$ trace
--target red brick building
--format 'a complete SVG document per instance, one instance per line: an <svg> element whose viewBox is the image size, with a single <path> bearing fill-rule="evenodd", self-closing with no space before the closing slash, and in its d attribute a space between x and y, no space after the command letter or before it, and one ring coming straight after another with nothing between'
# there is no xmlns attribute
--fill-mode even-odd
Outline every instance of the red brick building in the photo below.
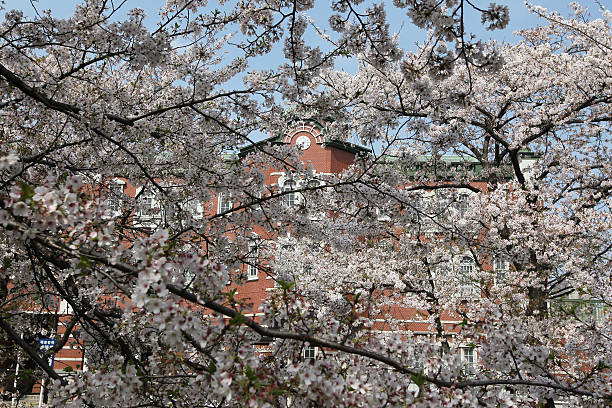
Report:
<svg viewBox="0 0 612 408"><path fill-rule="evenodd" d="M265 145L282 145L297 146L301 160L323 179L328 175L338 174L352 165L358 155L369 153L369 149L349 143L325 139L324 125L315 121L298 122L287 134L274 136L242 149L237 158L244 161L249 153ZM236 288L236 298L252 305L252 312L249 316L257 319L261 314L259 306L275 286L275 280L267 271L267 261L258 250L259 243L276 238L275 234L257 226L253 231L255 236L240 267L233 272L242 278L228 282L228 288ZM108 181L108 201L110 207L119 217L126 197L138 198L140 208L132 215L134 224L143 227L155 228L155 221L161 217L163 210L158 204L154 195L125 179L120 177ZM425 321L423 310L393 306L384 312L393 316L397 326L392 327L382 319L374 324L373 330L382 331L400 330L413 333L430 342L440 340L430 322ZM265 185L271 186L270 191L278 192L285 206L289 207L299 204L300 194L297 190L305 187L300 180L294 180L289 172L279 169L265 168ZM55 355L55 370L60 371L77 371L87 369L87 360L82 351L80 341L71 337L66 346ZM231 198L220 194L209 203L201 203L194 207L194 212L199 212L205 216L234 212L235 204ZM440 322L445 332L450 336L460 330L462 319L456 313L442 312ZM57 336L61 336L64 330L63 326L70 321L70 309L65 302L61 302L58 312ZM477 363L477 351L473 346L462 349L462 357L468 366L475 367ZM504 269L508 268L507 263L485 260L482 265L503 274ZM471 282L466 282L465 287L458 288L468 296L479 296L479 289L474 287ZM451 169L454 165L465 164L465 158L448 157L444 164ZM481 191L487 191L487 182L483 180L473 180L470 185ZM469 272L474 266L473 260L466 256L461 262L461 268ZM305 357L314 357L316 350L309 349L305 351ZM470 162L471 169L478 170L479 162ZM109 302L122 301L109 294ZM262 339L260 346L267 341Z"/></svg>

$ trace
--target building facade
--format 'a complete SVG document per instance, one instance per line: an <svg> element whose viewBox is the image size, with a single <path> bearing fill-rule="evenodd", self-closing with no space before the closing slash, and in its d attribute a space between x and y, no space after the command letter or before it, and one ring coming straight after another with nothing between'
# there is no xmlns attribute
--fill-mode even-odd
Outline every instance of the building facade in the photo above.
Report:
<svg viewBox="0 0 612 408"><path fill-rule="evenodd" d="M242 236L240 231L232 229L233 216L246 210L245 197L237 197L229 190L219 192L206 203L194 202L186 207L194 218L221 218L228 224L227 241L232 242L242 239L241 255L235 256L227 286L237 301L244 304L245 315L259 322L263 315L262 304L278 287L279 280L271 266L282 251L269 249L272 242L289 242L299 226L288 224L282 228L275 224L270 228L261 225L247 226L248 236ZM261 167L269 195L277 195L277 200L287 211L299 212L300 207L308 205L306 193L312 191L325 191L328 180L348 169L362 156L370 153L369 149L354 144L326 139L324 125L315 121L304 121L295 124L290 131L248 146L227 160L248 161L250 153L266 146L283 146L297 149L299 158L312 176L308 181L295 176L289 167L281 168ZM465 321L459 310L439 310L437 321L432 320L431 312L400 301L378 310L379 316L370 316L374 322L370 330L377 333L402 333L416 337L424 344L445 342L452 343ZM125 178L119 176L105 181L105 189L99 193L105 195L109 209L117 220L123 220L135 228L135 234L154 231L158 226L162 226L166 210L161 199L153 193ZM505 281L511 266L508 259L483 256L476 260L468 247L456 255L456 266L463 278L458 282L455 295L469 303L470 299L478 298L491 286ZM55 356L54 369L67 375L87 369L87 346L76 330L71 330L70 339ZM423 201L428 201L430 207L460 215L467 210L468 197L476 191L488 192L488 181L475 176L469 183L470 189L452 188L452 199L444 201L444 206L430 204L441 197L435 189L423 191ZM402 209L396 206L374 209L374 216L383 224L389 222L388 211L402 211L422 220L423 229L407 232L392 226L398 234L411 234L422 235L424 240L433 241L439 238L434 217L417 202L412 207ZM454 176L464 168L477 175L479 163L458 156L454 157L442 157L443 171L438 183L451 183ZM478 338L469 343L453 344L468 374L474 373L478 368ZM48 331L49 337L61 337L71 323L71 308L65 301L61 301L57 310L55 328ZM323 354L321 349L305 344L301 356L306 359L314 359ZM476 268L491 270L491 281L475 281L472 277ZM110 291L106 296L108 305L130 302ZM254 340L254 346L265 355L270 339L262 338ZM303 274L316 273L316 265L301 265L293 272ZM381 295L387 296L395 290L393 285L376 289ZM527 167L534 158L524 157L523 165ZM170 187L175 180L158 180L165 185ZM182 283L190 284L191 276L184 276ZM129 212L125 211L127 200L132 203ZM352 205L359 216L359 203ZM444 269L438 268L438 274L443 277ZM248 199L256 203L257 195ZM377 239L375 235L363 239ZM422 363L415 360L415 367ZM395 165L389 161L383 165ZM35 384L33 392L39 391Z"/></svg>

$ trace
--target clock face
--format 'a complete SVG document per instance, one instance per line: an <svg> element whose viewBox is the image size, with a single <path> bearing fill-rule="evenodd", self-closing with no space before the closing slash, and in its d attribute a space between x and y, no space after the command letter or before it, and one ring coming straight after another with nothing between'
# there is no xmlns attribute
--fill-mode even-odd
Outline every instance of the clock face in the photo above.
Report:
<svg viewBox="0 0 612 408"><path fill-rule="evenodd" d="M301 136L299 136L296 141L296 144L300 149L305 150L309 148L311 143L310 140L311 139L307 136L303 135Z"/></svg>

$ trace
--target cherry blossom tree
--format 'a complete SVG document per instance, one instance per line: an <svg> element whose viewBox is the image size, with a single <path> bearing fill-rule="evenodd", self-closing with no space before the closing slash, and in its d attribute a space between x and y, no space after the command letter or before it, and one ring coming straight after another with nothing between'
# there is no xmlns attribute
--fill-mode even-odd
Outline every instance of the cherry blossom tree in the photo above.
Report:
<svg viewBox="0 0 612 408"><path fill-rule="evenodd" d="M464 0L395 2L389 7L429 33L415 52L404 50L386 22L386 6L343 0L333 1L329 22L315 21L313 1L255 1L228 3L220 10L199 1L166 1L154 26L145 26L145 12L104 0L88 0L64 20L43 11L30 18L19 11L7 11L1 29L0 245L3 342L13 344L50 382L50 405L86 406L554 406L557 400L576 406L604 406L612 403L611 279L611 145L612 12L602 9L596 19L577 4L570 18L532 6L544 25L521 32L523 40L513 45L478 41L470 37L464 13L477 12L488 29L504 28L509 17L505 6ZM340 174L319 175L303 162L296 147L255 144L257 131L285 132L293 119L324 118L327 138L356 141L373 149ZM71 310L51 354L78 338L88 369L69 376L53 370L31 337L42 330L28 314L55 314L60 306ZM255 319L247 316L254 308L226 284L243 284L240 265L250 260L250 236L256 229L268 231L271 238L261 247L262 269L277 282ZM281 169L304 182L294 190L279 191L266 184L263 169ZM396 311L408 309L430 335L427 342L404 326ZM234 204L219 214L207 208L220 193ZM262 71L248 67L265 57L282 63ZM317 346L323 358L304 361L303 349ZM335 68L347 58L359 67L351 74ZM133 197L112 187L124 183L138 186ZM299 192L301 205L286 207L284 196ZM458 349L478 357L478 368L467 365ZM269 343L265 354L253 346L264 339ZM238 148L251 145L250 155L237 156ZM139 223L135 214L156 215ZM11 372L4 372L4 384L12 383Z"/></svg>

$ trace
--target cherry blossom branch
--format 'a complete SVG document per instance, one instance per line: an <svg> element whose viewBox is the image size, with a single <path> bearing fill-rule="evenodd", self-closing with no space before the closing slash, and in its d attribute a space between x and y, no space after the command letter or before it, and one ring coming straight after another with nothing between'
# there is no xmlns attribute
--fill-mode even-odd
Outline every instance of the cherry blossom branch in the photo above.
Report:
<svg viewBox="0 0 612 408"><path fill-rule="evenodd" d="M380 353L362 349L328 340L307 334L267 328L254 320L242 315L239 311L202 297L174 284L166 284L168 291L186 300L231 318L241 317L242 323L261 336L307 342L314 345L368 358L387 365L404 374L420 376L426 381L440 387L448 388L452 387L457 388L482 387L493 385L522 385L555 389L570 393L607 400L611 396L601 396L585 390L565 385L539 381L533 381L522 379L501 379L457 381L442 380L409 368L400 362ZM53 238L41 234L31 230L25 225L11 221L7 222L7 228L14 229L33 235L30 239L54 251L58 251L76 259L86 257L98 263L127 273L132 276L136 276L138 271L135 267L119 262L111 262L106 255L77 249L71 249ZM14 331L2 320L0 325L13 339ZM122 344L123 352L129 353L127 344ZM60 378L56 375L48 374L54 378ZM48 371L53 372L49 367Z"/></svg>
<svg viewBox="0 0 612 408"><path fill-rule="evenodd" d="M67 385L66 380L58 374L51 368L46 360L42 357L28 344L17 334L13 328L4 317L0 314L0 326L11 339L16 344L27 353L29 357L41 367L49 377L59 381L63 385Z"/></svg>
<svg viewBox="0 0 612 408"><path fill-rule="evenodd" d="M471 380L465 381L448 381L425 375L421 372L407 367L401 363L382 354L319 338L311 335L268 328L243 315L238 311L213 301L207 300L173 284L168 284L167 288L170 292L185 299L228 317L234 318L240 316L244 324L261 336L282 339L286 339L307 342L314 345L365 357L382 363L395 369L400 373L418 376L431 383L440 387L455 388L484 387L494 385L522 385L555 389L575 394L607 400L612 400L612 396L600 396L588 391L558 384L540 381L532 381L521 379Z"/></svg>

